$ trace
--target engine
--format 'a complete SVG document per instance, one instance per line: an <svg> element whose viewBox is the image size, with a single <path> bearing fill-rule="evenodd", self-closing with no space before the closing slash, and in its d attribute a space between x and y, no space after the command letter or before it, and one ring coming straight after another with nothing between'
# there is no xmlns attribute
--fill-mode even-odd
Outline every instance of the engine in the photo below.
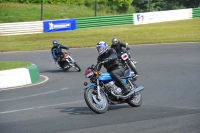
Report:
<svg viewBox="0 0 200 133"><path fill-rule="evenodd" d="M113 81L106 83L105 86L106 87L115 93L115 94L120 95L122 92L121 88L118 87L118 85L117 87Z"/></svg>

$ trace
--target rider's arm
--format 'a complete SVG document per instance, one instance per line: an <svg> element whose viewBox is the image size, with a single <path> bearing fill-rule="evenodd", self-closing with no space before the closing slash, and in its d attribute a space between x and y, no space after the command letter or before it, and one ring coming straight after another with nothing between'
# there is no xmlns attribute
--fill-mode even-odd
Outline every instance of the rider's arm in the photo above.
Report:
<svg viewBox="0 0 200 133"><path fill-rule="evenodd" d="M119 47L123 47L126 48L126 44L122 43L123 42L119 42L117 43L121 46Z"/></svg>
<svg viewBox="0 0 200 133"><path fill-rule="evenodd" d="M60 44L60 48L63 49L69 50L69 48Z"/></svg>
<svg viewBox="0 0 200 133"><path fill-rule="evenodd" d="M110 51L111 49L111 56L110 54L109 59L110 61L115 60L118 58L117 55L117 54L116 50L111 48Z"/></svg>
<svg viewBox="0 0 200 133"><path fill-rule="evenodd" d="M95 68L99 71L101 70L102 64L99 64L101 61L99 56L97 60L97 64ZM98 64L99 64L99 65Z"/></svg>
<svg viewBox="0 0 200 133"><path fill-rule="evenodd" d="M121 42L119 42L121 48L122 47L123 47L127 49L128 50L131 48L127 47L129 46Z"/></svg>
<svg viewBox="0 0 200 133"><path fill-rule="evenodd" d="M52 55L54 59L57 59L58 58L54 49L51 49Z"/></svg>

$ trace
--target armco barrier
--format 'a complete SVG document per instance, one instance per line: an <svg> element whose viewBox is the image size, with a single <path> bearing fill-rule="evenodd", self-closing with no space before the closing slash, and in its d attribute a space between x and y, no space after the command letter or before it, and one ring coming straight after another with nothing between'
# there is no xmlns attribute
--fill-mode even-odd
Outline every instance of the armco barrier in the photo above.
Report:
<svg viewBox="0 0 200 133"><path fill-rule="evenodd" d="M42 33L43 33L43 22L41 21L36 21L32 22L26 22L10 23L4 23L0 24L0 36L13 35L27 34Z"/></svg>
<svg viewBox="0 0 200 133"><path fill-rule="evenodd" d="M193 8L192 18L199 18L200 16L200 8Z"/></svg>
<svg viewBox="0 0 200 133"><path fill-rule="evenodd" d="M77 29L86 28L98 27L107 26L118 25L131 24L135 23L133 21L133 14L123 14L125 15L121 15L107 16L102 16L94 17L78 18L76 20L76 27Z"/></svg>

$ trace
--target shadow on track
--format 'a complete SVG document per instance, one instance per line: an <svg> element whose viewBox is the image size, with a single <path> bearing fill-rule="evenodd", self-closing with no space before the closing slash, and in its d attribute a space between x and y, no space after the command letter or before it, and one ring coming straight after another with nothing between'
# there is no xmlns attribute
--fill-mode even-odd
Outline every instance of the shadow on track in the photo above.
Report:
<svg viewBox="0 0 200 133"><path fill-rule="evenodd" d="M58 107L60 108L55 108L61 111L59 112L66 113L67 113L71 115L93 115L97 114L95 113L88 108L90 107ZM132 108L131 107L127 105L123 105L117 106L118 105L112 106L111 104L108 108L107 112L117 110L128 108Z"/></svg>
<svg viewBox="0 0 200 133"><path fill-rule="evenodd" d="M60 72L64 73L62 72L66 73L65 72L69 73L73 73L76 72L77 74L77 71L75 70L69 70L71 69L67 70L63 70L59 69L57 70L50 70L40 71L40 73L47 73L45 72L52 73L62 73Z"/></svg>

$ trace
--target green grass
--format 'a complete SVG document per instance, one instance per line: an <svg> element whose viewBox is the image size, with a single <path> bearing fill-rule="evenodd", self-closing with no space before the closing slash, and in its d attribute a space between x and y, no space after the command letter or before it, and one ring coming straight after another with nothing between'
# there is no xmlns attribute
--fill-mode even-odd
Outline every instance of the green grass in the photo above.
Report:
<svg viewBox="0 0 200 133"><path fill-rule="evenodd" d="M28 4L10 3L0 3L0 23L20 22L35 21L39 21L41 17L41 4ZM62 19L71 18L90 17L94 16L94 10L85 6L72 5L64 4L50 5L52 4L44 4L43 9L43 20ZM116 12L112 13L107 13L106 10L102 10L98 12L97 11L97 16L108 15L113 15L117 14ZM133 9L131 10L130 8L130 12L133 13Z"/></svg>
<svg viewBox="0 0 200 133"><path fill-rule="evenodd" d="M200 42L200 18L195 19L187 20L169 22L157 23L153 24L141 25L134 26L136 25L116 26L99 28L85 29L66 32L60 32L36 34L27 35L5 36L0 36L0 52L11 51L18 51L41 50L49 50L52 46L52 40L57 39L59 43L67 46L72 48L83 47L94 47L98 41L104 40L110 45L112 37L117 37L120 41L124 42L128 42L130 44L141 44L160 43L183 42Z"/></svg>
<svg viewBox="0 0 200 133"><path fill-rule="evenodd" d="M4 62L0 61L0 71L3 70L13 69L18 68L22 68L28 66L30 66L32 64L28 62L20 62L14 61Z"/></svg>

